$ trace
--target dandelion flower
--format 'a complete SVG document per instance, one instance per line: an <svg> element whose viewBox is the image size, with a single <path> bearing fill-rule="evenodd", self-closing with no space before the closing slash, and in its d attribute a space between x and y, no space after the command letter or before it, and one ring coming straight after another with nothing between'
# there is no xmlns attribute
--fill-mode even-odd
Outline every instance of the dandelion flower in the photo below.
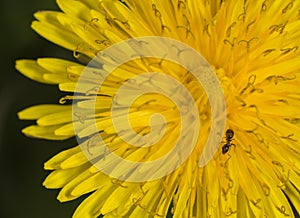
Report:
<svg viewBox="0 0 300 218"><path fill-rule="evenodd" d="M73 52L76 61L69 61L56 58L41 58L37 60L18 60L15 67L23 74L36 81L49 84L58 84L60 91L69 93L56 105L49 104L33 106L18 113L20 119L37 120L36 124L22 130L28 136L52 140L64 140L78 135L72 124L90 122L90 113L75 113L74 108L79 108L83 111L91 106L90 96L96 96L94 107L95 116L98 132L92 131L87 127L80 132L80 136L89 149L93 152L93 140L95 135L100 135L109 149L119 156L134 162L151 161L164 155L174 146L180 127L180 114L170 99L155 93L149 93L141 96L135 100L128 111L132 129L140 136L150 133L149 120L152 114L157 113L164 115L167 125L160 140L151 147L135 147L123 141L114 131L111 119L111 107L114 95L121 85L131 78L144 72L160 72L173 77L186 87L195 101L199 112L200 132L195 146L188 158L175 170L164 177L149 181L140 182L124 181L108 176L93 165L105 157L105 150L92 161L88 159L80 144L58 154L45 163L45 169L52 171L43 184L48 188L61 189L57 199L62 202L73 200L87 193L88 197L81 203L74 213L74 217L97 217L102 214L106 217L166 217L169 213L176 217L294 217L291 204L300 212L300 151L299 147L300 135L300 94L299 90L300 62L300 1L238 0L217 1L213 0L179 0L173 1L139 0L56 0L62 12L41 11L36 13L32 28L43 37ZM125 64L112 72L103 83L100 89L95 89L98 77L92 75L100 75L108 70L105 63L88 63L96 57L99 52L123 40L143 36L158 36L171 38L186 44L202 54L212 68L221 84L226 102L226 129L231 129L235 135L229 135L218 146L218 150L210 161L203 167L198 166L199 158L211 129L211 106L202 85L183 67L163 59L141 57ZM84 84L87 89L80 95L73 95L80 77L85 70L93 72L85 80ZM167 88L173 86L154 79L153 83L160 87ZM155 46L152 50L163 50L164 47ZM174 162L180 157L176 156Z"/></svg>

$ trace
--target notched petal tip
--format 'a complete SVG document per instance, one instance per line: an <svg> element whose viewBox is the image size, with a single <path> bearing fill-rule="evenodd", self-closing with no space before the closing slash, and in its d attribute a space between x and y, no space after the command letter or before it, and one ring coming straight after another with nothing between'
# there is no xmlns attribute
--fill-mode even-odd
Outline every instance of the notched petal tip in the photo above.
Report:
<svg viewBox="0 0 300 218"><path fill-rule="evenodd" d="M76 146L67 150L65 150L57 154L53 157L48 160L48 161L44 163L44 169L46 170L50 170L61 169L61 164L65 161L70 157L71 157L81 151L81 148L78 146Z"/></svg>
<svg viewBox="0 0 300 218"><path fill-rule="evenodd" d="M52 140L64 140L68 139L73 136L59 135L55 135L55 129L59 128L57 126L43 127L35 125L32 125L22 129L22 133L29 137L37 138L41 139Z"/></svg>
<svg viewBox="0 0 300 218"><path fill-rule="evenodd" d="M39 66L35 60L32 60L25 59L21 60L17 60L15 63L15 68L22 74L32 80L46 84L55 84L55 83L48 81L47 81L43 78L43 74L48 73L48 71Z"/></svg>

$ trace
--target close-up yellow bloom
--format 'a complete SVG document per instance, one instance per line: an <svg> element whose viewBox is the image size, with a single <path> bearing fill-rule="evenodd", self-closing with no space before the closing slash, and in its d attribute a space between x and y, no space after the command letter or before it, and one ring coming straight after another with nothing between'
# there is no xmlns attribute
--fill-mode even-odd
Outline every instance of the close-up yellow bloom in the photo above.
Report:
<svg viewBox="0 0 300 218"><path fill-rule="evenodd" d="M40 58L36 60L17 60L16 69L27 77L41 83L56 85L64 95L57 104L49 104L45 98L45 104L29 107L17 113L21 120L36 120L36 124L26 127L22 131L26 136L43 139L60 141L76 137L78 144L59 153L45 163L44 168L52 171L42 184L48 189L60 189L57 199L61 202L71 201L85 195L84 199L73 214L75 218L120 217L213 217L269 217L297 217L300 211L300 92L297 88L300 84L300 1L266 0L172 0L56 0L61 12L51 11L38 11L31 28L43 37L73 53L73 60L54 58Z"/></svg>

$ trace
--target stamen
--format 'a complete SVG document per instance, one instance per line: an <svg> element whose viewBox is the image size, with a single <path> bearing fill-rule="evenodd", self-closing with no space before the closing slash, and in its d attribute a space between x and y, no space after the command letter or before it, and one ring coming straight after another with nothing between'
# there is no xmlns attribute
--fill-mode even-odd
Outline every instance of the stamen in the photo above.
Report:
<svg viewBox="0 0 300 218"><path fill-rule="evenodd" d="M280 184L279 184L276 186L282 189L286 188L286 186L289 181L290 173L290 169L288 169L287 174L285 177L283 174L285 171L285 169L283 165L283 164L277 161L272 161L272 164L280 168L282 172L281 174L281 172L276 173L277 178L280 180Z"/></svg>
<svg viewBox="0 0 300 218"><path fill-rule="evenodd" d="M294 133L293 133L291 134L290 134L286 136L281 136L281 138L289 140L294 142L298 142L299 141L290 137L294 136Z"/></svg>
<svg viewBox="0 0 300 218"><path fill-rule="evenodd" d="M75 82L78 80L79 76L73 73L67 71L69 71L68 68L69 68L68 66L66 70L67 72L67 77L70 81Z"/></svg>
<svg viewBox="0 0 300 218"><path fill-rule="evenodd" d="M299 124L300 122L300 118L284 118L284 120L290 122L292 124Z"/></svg>
<svg viewBox="0 0 300 218"><path fill-rule="evenodd" d="M253 39L247 40L240 40L238 43L239 46L241 43L246 43L247 53L249 53L250 47L250 43L255 40L259 41L258 40L258 38L256 37L251 38Z"/></svg>
<svg viewBox="0 0 300 218"><path fill-rule="evenodd" d="M113 20L106 12L105 17L105 21L106 21L108 25L113 26L114 21Z"/></svg>
<svg viewBox="0 0 300 218"><path fill-rule="evenodd" d="M285 216L291 216L285 212L286 210L285 206L283 204L280 208L276 206L276 209Z"/></svg>
<svg viewBox="0 0 300 218"><path fill-rule="evenodd" d="M94 86L96 87L93 87L90 89L86 91L85 95L87 96L95 94L97 94L99 90L99 86Z"/></svg>
<svg viewBox="0 0 300 218"><path fill-rule="evenodd" d="M74 112L73 114L76 118L77 116L77 118L81 124L84 124L87 118L87 115L82 113L83 112Z"/></svg>
<svg viewBox="0 0 300 218"><path fill-rule="evenodd" d="M227 217L232 215L233 214L237 213L237 211L231 211L233 210L229 207L227 211L225 212L225 216L227 216Z"/></svg>
<svg viewBox="0 0 300 218"><path fill-rule="evenodd" d="M163 24L161 12L157 9L156 5L153 3L152 6L152 10L153 10L155 15L159 20L161 24L162 33L165 29L167 29L171 32L170 28Z"/></svg>
<svg viewBox="0 0 300 218"><path fill-rule="evenodd" d="M160 67L161 69L161 66L163 62L165 59L165 57L169 54L166 53L160 60L159 62L148 63L150 64L148 65L149 67L153 65L157 65L159 69Z"/></svg>
<svg viewBox="0 0 300 218"><path fill-rule="evenodd" d="M277 101L281 103L284 103L288 105L289 104L287 100L285 99L278 99Z"/></svg>
<svg viewBox="0 0 300 218"><path fill-rule="evenodd" d="M83 43L79 43L76 47L74 51L73 52L73 57L80 60L81 62L85 62L87 63L91 61L91 56L96 56L96 52L97 53L94 49L90 47L86 47L86 48L83 46L87 46L87 45Z"/></svg>
<svg viewBox="0 0 300 218"><path fill-rule="evenodd" d="M256 138L258 141L264 145L265 145L266 148L269 148L269 144L266 142L265 141L261 134L253 131L254 132L251 132ZM254 155L253 157L255 158Z"/></svg>
<svg viewBox="0 0 300 218"><path fill-rule="evenodd" d="M101 0L98 5L99 9L103 12L105 13L105 20L108 25L113 26L114 21L113 20L109 15L106 9L105 8L104 4Z"/></svg>
<svg viewBox="0 0 300 218"><path fill-rule="evenodd" d="M253 205L259 209L261 209L261 208L258 204L260 203L262 199L259 199L255 200L250 200L250 201Z"/></svg>
<svg viewBox="0 0 300 218"><path fill-rule="evenodd" d="M190 49L181 49L177 47L177 46L172 44L171 47L174 47L177 51L177 57L179 58L181 53L185 51L190 51Z"/></svg>
<svg viewBox="0 0 300 218"><path fill-rule="evenodd" d="M205 18L204 20L203 31L203 36L205 33L210 37L211 36L209 32L209 24Z"/></svg>
<svg viewBox="0 0 300 218"><path fill-rule="evenodd" d="M272 161L272 164L281 168L282 170L283 173L284 171L284 167L280 162L276 161Z"/></svg>
<svg viewBox="0 0 300 218"><path fill-rule="evenodd" d="M166 28L170 33L171 31L171 29L162 23L162 20L161 23L161 28L163 33Z"/></svg>
<svg viewBox="0 0 300 218"><path fill-rule="evenodd" d="M266 196L269 196L270 195L270 191L271 191L269 186L265 185L267 184L262 184L262 187L264 192Z"/></svg>
<svg viewBox="0 0 300 218"><path fill-rule="evenodd" d="M282 10L282 14L284 14L289 10L293 8L294 2L292 1L283 9Z"/></svg>
<svg viewBox="0 0 300 218"><path fill-rule="evenodd" d="M90 97L82 95L77 95L71 96L67 95L65 96L61 98L60 98L59 102L60 104L64 104L69 100L73 100L71 101L78 100L86 100L91 99Z"/></svg>
<svg viewBox="0 0 300 218"><path fill-rule="evenodd" d="M282 56L283 55L287 54L291 52L296 52L298 50L298 46L295 46L291 48L282 48L280 51L282 52Z"/></svg>
<svg viewBox="0 0 300 218"><path fill-rule="evenodd" d="M87 144L87 151L90 155L94 155L91 151L92 148L97 146L96 142L97 142L98 133L97 133L93 134L93 135L89 137Z"/></svg>
<svg viewBox="0 0 300 218"><path fill-rule="evenodd" d="M252 74L248 79L248 83L245 88L242 89L239 95L245 94L244 93L249 87L253 87L253 83L254 84L256 79L256 75L254 74Z"/></svg>
<svg viewBox="0 0 300 218"><path fill-rule="evenodd" d="M245 107L247 104L243 99L238 96L235 96L236 100L237 100L242 103L241 104L240 106L242 107Z"/></svg>
<svg viewBox="0 0 300 218"><path fill-rule="evenodd" d="M74 59L75 58L77 59L80 58L80 54L79 49L80 51L79 46L78 44L76 48L73 52Z"/></svg>
<svg viewBox="0 0 300 218"><path fill-rule="evenodd" d="M274 84L277 85L279 81L287 81L296 79L297 77L298 76L294 75L291 77L286 77L279 75L281 76L273 75L268 77L267 76L266 80L271 81L273 78L274 80Z"/></svg>
<svg viewBox="0 0 300 218"><path fill-rule="evenodd" d="M128 20L126 21L121 21L121 20L117 18L113 18L114 21L117 21L124 25L124 26L127 30L131 30L129 29L131 28L129 22L128 24Z"/></svg>
<svg viewBox="0 0 300 218"><path fill-rule="evenodd" d="M157 9L155 4L152 4L152 9L154 12L156 17L161 18L161 14L159 10Z"/></svg>
<svg viewBox="0 0 300 218"><path fill-rule="evenodd" d="M141 208L145 210L146 210L146 206L143 206L140 201L137 205Z"/></svg>
<svg viewBox="0 0 300 218"><path fill-rule="evenodd" d="M131 44L134 44L140 47L144 46L142 45L144 44L149 45L149 42L141 40L137 40L137 39L132 38L127 41Z"/></svg>
<svg viewBox="0 0 300 218"><path fill-rule="evenodd" d="M235 39L234 37L232 41L230 41L227 39L226 39L223 41L225 45L227 45L231 46L232 51L234 47L237 40L236 36Z"/></svg>
<svg viewBox="0 0 300 218"><path fill-rule="evenodd" d="M265 91L262 89L260 89L253 87L250 92L251 93L255 92L262 93Z"/></svg>
<svg viewBox="0 0 300 218"><path fill-rule="evenodd" d="M237 16L239 17L237 17L239 21L241 21L245 22L246 16L246 8L244 4L243 8L243 12L239 15Z"/></svg>
<svg viewBox="0 0 300 218"><path fill-rule="evenodd" d="M229 191L229 189L225 190L224 188L221 189L223 196L224 194L224 198L226 202L227 200L227 195Z"/></svg>
<svg viewBox="0 0 300 218"><path fill-rule="evenodd" d="M133 197L132 202L134 205L138 205L139 206L141 202L142 198L134 198Z"/></svg>
<svg viewBox="0 0 300 218"><path fill-rule="evenodd" d="M264 139L260 133L256 133L255 135L256 135L258 141L262 143L264 142Z"/></svg>
<svg viewBox="0 0 300 218"><path fill-rule="evenodd" d="M84 28L85 30L89 27L87 26L92 26L96 27L96 25L93 25L99 21L99 19L97 18L92 18L92 19L84 24Z"/></svg>
<svg viewBox="0 0 300 218"><path fill-rule="evenodd" d="M114 184L118 185L123 188L128 188L128 186L124 186L123 183L125 182L114 178L111 178L112 185L113 184Z"/></svg>
<svg viewBox="0 0 300 218"><path fill-rule="evenodd" d="M228 189L232 189L234 185L234 183L232 179L228 176L229 177L225 177L228 179Z"/></svg>
<svg viewBox="0 0 300 218"><path fill-rule="evenodd" d="M234 22L227 28L226 32L226 36L229 38L230 38L232 29L236 24L236 22Z"/></svg>
<svg viewBox="0 0 300 218"><path fill-rule="evenodd" d="M154 217L156 216L161 217L165 217L166 215L159 214L158 212L147 211L147 213Z"/></svg>
<svg viewBox="0 0 300 218"><path fill-rule="evenodd" d="M277 33L282 34L288 22L287 20L286 22L278 25L272 25L269 27L270 33L271 34L275 32L279 32Z"/></svg>
<svg viewBox="0 0 300 218"><path fill-rule="evenodd" d="M188 35L191 34L194 39L194 36L191 30L191 26L189 21L185 14L183 14L183 16L185 20L186 23L185 26L178 26L175 28L182 28L186 30L186 38L188 38Z"/></svg>
<svg viewBox="0 0 300 218"><path fill-rule="evenodd" d="M91 23L95 23L99 21L99 19L97 18L92 18L90 22Z"/></svg>
<svg viewBox="0 0 300 218"><path fill-rule="evenodd" d="M262 4L261 8L261 12L265 12L267 9L267 5L266 4L267 0L265 0Z"/></svg>
<svg viewBox="0 0 300 218"><path fill-rule="evenodd" d="M111 42L107 39L103 39L105 40L95 40L96 43L104 46L107 47L111 45Z"/></svg>
<svg viewBox="0 0 300 218"><path fill-rule="evenodd" d="M60 104L64 104L69 100L73 100L73 96L68 96L67 94L67 96L60 98L59 102Z"/></svg>
<svg viewBox="0 0 300 218"><path fill-rule="evenodd" d="M184 9L186 9L186 0L179 0L177 4L178 10L181 8Z"/></svg>
<svg viewBox="0 0 300 218"><path fill-rule="evenodd" d="M252 130L244 130L248 133L250 133L254 134L255 132L259 127L255 122L255 128Z"/></svg>
<svg viewBox="0 0 300 218"><path fill-rule="evenodd" d="M270 53L276 51L276 49L268 49L262 52L264 53L261 53L265 56L269 55Z"/></svg>
<svg viewBox="0 0 300 218"><path fill-rule="evenodd" d="M252 25L256 22L256 17L254 20L247 25L246 29L246 33L248 33L251 26Z"/></svg>

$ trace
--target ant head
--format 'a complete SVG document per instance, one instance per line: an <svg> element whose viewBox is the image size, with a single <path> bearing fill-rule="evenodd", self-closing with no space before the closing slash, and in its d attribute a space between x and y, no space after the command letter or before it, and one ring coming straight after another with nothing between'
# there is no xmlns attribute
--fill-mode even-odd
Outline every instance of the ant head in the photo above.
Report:
<svg viewBox="0 0 300 218"><path fill-rule="evenodd" d="M231 129L227 129L226 133L226 137L229 138L233 138L234 135L234 131Z"/></svg>

